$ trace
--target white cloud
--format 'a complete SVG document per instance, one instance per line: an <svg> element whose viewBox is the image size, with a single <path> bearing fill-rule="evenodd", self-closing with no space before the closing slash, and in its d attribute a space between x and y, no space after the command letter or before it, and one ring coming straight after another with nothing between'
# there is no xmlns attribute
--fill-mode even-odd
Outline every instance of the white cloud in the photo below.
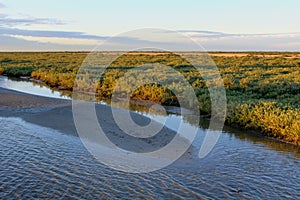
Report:
<svg viewBox="0 0 300 200"><path fill-rule="evenodd" d="M1 14L0 17L0 22L1 26L6 26L10 27L18 25L26 25L26 26L38 24L46 24L59 25L63 25L66 24L62 21L57 19L51 18L37 18L33 17L21 18L11 18L4 14Z"/></svg>
<svg viewBox="0 0 300 200"><path fill-rule="evenodd" d="M238 34L207 31L188 30L186 31L179 31L182 33L190 37L197 42L205 47L208 51L300 51L299 45L300 39L300 33L275 33L253 34Z"/></svg>
<svg viewBox="0 0 300 200"><path fill-rule="evenodd" d="M201 45L208 51L299 51L300 33L280 33L276 34L272 33L260 34L237 34L207 31L187 30L189 31L178 31L188 36ZM19 29L0 26L0 36L9 38L8 42L0 41L0 50L16 48L18 43L20 44L20 49L34 50L30 44L43 45L43 50L61 50L61 49L73 51L80 49L90 50L98 44L109 39L109 36L89 35L83 32L61 31L33 30ZM145 34L142 32L136 34L117 36L105 43L108 46L103 46L103 50L125 50L137 48L141 46L150 47L160 47L163 49L167 49L177 51L193 50L191 44L186 43L190 40L179 37L175 37L174 32L170 31L161 32L149 32L145 29ZM25 43L27 47L23 47Z"/></svg>
<svg viewBox="0 0 300 200"><path fill-rule="evenodd" d="M53 37L41 37L31 36L13 35L8 35L6 36L14 37L20 39L22 39L28 41L32 41L42 43L50 43L64 45L97 45L101 40L92 39L78 38L71 38Z"/></svg>

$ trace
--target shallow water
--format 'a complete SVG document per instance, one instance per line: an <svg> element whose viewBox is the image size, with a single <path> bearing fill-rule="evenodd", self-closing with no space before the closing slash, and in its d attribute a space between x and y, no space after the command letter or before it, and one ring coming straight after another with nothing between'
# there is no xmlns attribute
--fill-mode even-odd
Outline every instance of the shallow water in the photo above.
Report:
<svg viewBox="0 0 300 200"><path fill-rule="evenodd" d="M192 161L181 163L180 161L168 167L158 171L145 174L132 174L121 172L111 169L100 163L87 152L79 138L63 134L57 131L28 123L16 118L0 118L0 160L1 164L0 173L0 198L12 197L17 198L32 198L86 198L144 198L153 199L176 198L198 198L263 199L267 198L274 199L295 199L299 194L300 162L295 153L290 152L276 151L267 147L263 144L240 139L231 134L223 134L217 145L209 156L201 160L196 158ZM236 191L239 186L243 192L237 193Z"/></svg>
<svg viewBox="0 0 300 200"><path fill-rule="evenodd" d="M201 160L197 156L205 134L203 129L200 128L190 153L194 159L187 161L183 159L164 169L146 174L132 174L116 171L100 163L90 155L81 142L79 138L63 134L57 131L28 123L16 118L0 118L0 161L1 165L0 172L0 199L8 198L72 198L76 199L85 198L98 198L111 199L126 198L169 199L180 198L185 199L190 198L225 199L297 199L300 194L300 149L294 146L238 131L226 127L217 144L210 154ZM142 113L159 121L168 117L168 127L175 128L181 116L173 115L163 116L146 114L145 107L134 107L137 112ZM28 82L27 91L20 91L29 92L32 83ZM237 194L237 188L241 188L241 192ZM0 78L0 86L2 81L6 79ZM184 121L188 124L189 120Z"/></svg>
<svg viewBox="0 0 300 200"><path fill-rule="evenodd" d="M14 78L8 78L4 76L0 76L0 87L1 87L18 91L32 94L42 96L50 97L55 98L69 99L71 98L64 94L58 91L52 90L47 86L43 84L39 83L35 83L31 81L27 80L23 79L25 80Z"/></svg>

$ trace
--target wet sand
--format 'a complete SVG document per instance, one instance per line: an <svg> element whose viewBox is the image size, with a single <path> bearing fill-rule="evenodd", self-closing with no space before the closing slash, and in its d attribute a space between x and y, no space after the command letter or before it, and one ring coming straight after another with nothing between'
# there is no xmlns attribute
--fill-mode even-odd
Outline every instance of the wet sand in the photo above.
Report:
<svg viewBox="0 0 300 200"><path fill-rule="evenodd" d="M51 128L56 129L65 133L76 135L76 132L74 124L72 121L73 120L71 110L71 101L67 100L51 98L32 95L20 92L2 88L0 88L0 116L5 117L18 117L28 122L47 127Z"/></svg>
<svg viewBox="0 0 300 200"><path fill-rule="evenodd" d="M59 99L37 96L16 91L0 88L0 117L17 117L22 119L27 122L50 128L55 129L64 133L78 136L74 122L72 110L72 101L70 100ZM96 104L96 113L101 127L105 133L110 133L107 136L110 140L118 146L129 151L140 152L149 152L167 145L175 136L176 132L164 127L154 136L146 138L140 138L129 135L123 132L118 126L114 120L110 106L104 105ZM150 119L136 113L131 112L132 119L139 125L144 126L150 122ZM186 143L186 139L182 139L181 142ZM119 112L123 112L121 108Z"/></svg>

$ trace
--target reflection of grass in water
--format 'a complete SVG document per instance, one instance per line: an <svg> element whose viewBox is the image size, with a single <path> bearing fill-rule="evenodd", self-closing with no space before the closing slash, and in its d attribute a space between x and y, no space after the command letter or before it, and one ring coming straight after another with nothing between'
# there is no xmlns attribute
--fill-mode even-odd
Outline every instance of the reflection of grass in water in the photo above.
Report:
<svg viewBox="0 0 300 200"><path fill-rule="evenodd" d="M270 149L287 153L292 153L296 158L300 159L300 151L299 147L282 142L269 138L267 138L256 132L251 130L245 131L246 130L241 131L237 126L237 128L226 126L222 129L228 133L225 133L230 135L230 137L235 137L240 139L241 140L245 140L251 142L255 144L262 144L268 148Z"/></svg>
<svg viewBox="0 0 300 200"><path fill-rule="evenodd" d="M24 82L32 84L34 86L38 86L40 88L46 88L50 90L52 91L50 92L59 92L60 96L62 97L66 97L71 98L72 96L72 91L67 90L63 90L56 87L51 87L43 82L38 80L33 79L29 77L18 78L16 77L8 77L8 79L13 81L20 82Z"/></svg>
<svg viewBox="0 0 300 200"><path fill-rule="evenodd" d="M300 145L300 119L296 116L300 116L299 106L300 76L300 59L297 53L280 53L276 52L264 53L254 53L248 52L241 56L236 53L237 56L214 53L212 57L219 69L225 85L228 102L228 110L227 123L232 124L238 124L242 127L256 129L270 136L278 138L296 144ZM146 63L158 63L170 66L179 71L193 87L198 98L201 111L208 114L210 113L210 105L209 94L207 88L207 84L214 84L214 79L209 83L205 82L198 72L191 67L188 62L175 54L127 54L122 56L112 63L102 77L93 76L89 77L85 74L81 74L83 91L88 92L98 92L101 98L105 98L110 97L118 78L122 77L126 71L136 66L142 65ZM64 86L67 89L72 90L74 79L79 67L84 59L88 54L82 53L60 52L62 53L0 53L0 74L5 73L12 76L29 75L41 80L52 87ZM174 104L173 98L172 94L165 95L168 91L158 85L141 87L135 94L135 99L153 101L170 105ZM99 63L104 63L115 55L105 53ZM195 57L197 53L187 53L186 56ZM92 78L96 82L85 82L87 78Z"/></svg>

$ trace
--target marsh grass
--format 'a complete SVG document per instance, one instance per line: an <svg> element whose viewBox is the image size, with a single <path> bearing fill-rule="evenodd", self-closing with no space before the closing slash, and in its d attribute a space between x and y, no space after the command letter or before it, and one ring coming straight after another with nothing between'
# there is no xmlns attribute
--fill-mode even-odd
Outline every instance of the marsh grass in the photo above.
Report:
<svg viewBox="0 0 300 200"><path fill-rule="evenodd" d="M226 120L228 124L237 124L243 128L259 130L263 134L298 145L300 145L300 108L299 104L300 94L300 59L297 53L279 53L275 52L267 53L250 53L240 56L227 56L221 53L214 53L212 57L218 67L222 77L227 94L228 106L228 114ZM207 84L198 72L185 60L175 54L136 54L123 55L112 63L101 77L97 76L96 74L82 75L80 84L84 92L96 92L99 97L107 98L111 97L114 88L117 82L128 70L146 63L159 63L172 67L181 73L192 86L199 101L199 107L202 113L209 114L211 109L210 99ZM30 76L36 79L41 80L51 87L57 87L61 86L68 90L72 90L75 77L81 64L88 53L84 52L50 52L6 53L4 52L0 54L0 75L5 74L16 77L23 76ZM158 84L147 84L137 89L130 98L137 100L143 100L156 102L165 105L178 105L178 101L172 92L165 87ZM174 88L180 93L182 89L179 84L174 81ZM95 82L87 82L86 79L91 79ZM159 77L165 79L170 78L166 76ZM195 56L194 53L190 56Z"/></svg>

